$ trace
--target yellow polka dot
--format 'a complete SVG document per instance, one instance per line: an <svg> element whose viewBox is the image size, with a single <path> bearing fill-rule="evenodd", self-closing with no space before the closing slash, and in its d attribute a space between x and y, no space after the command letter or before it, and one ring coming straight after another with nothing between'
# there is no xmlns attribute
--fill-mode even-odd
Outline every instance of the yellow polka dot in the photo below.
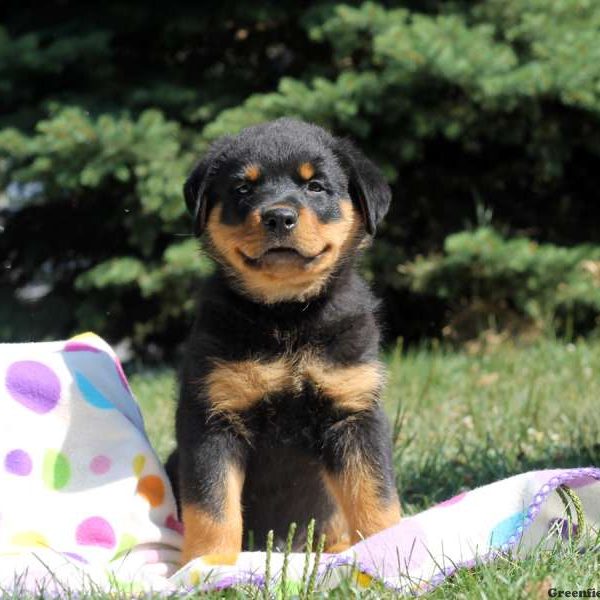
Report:
<svg viewBox="0 0 600 600"><path fill-rule="evenodd" d="M88 332L90 331L79 334L78 334L70 338L69 337L69 341L82 341L86 340L90 341L94 340L98 340L99 338L95 333L91 332Z"/></svg>
<svg viewBox="0 0 600 600"><path fill-rule="evenodd" d="M134 473L138 477L140 477L143 470L145 466L146 460L145 455L141 454L137 454L134 458L132 464Z"/></svg>
<svg viewBox="0 0 600 600"><path fill-rule="evenodd" d="M28 547L50 547L45 537L41 534L37 532L33 531L28 531L15 534L11 539L11 543L14 545Z"/></svg>
<svg viewBox="0 0 600 600"><path fill-rule="evenodd" d="M192 570L189 574L189 579L190 585L195 586L199 585L200 581L200 577L198 571Z"/></svg>
<svg viewBox="0 0 600 600"><path fill-rule="evenodd" d="M372 581L372 577L364 573L356 571L355 574L356 581L359 586L363 588L369 587Z"/></svg>
<svg viewBox="0 0 600 600"><path fill-rule="evenodd" d="M143 477L139 480L136 493L146 498L153 508L162 504L165 496L165 487L161 478L155 475L151 475Z"/></svg>

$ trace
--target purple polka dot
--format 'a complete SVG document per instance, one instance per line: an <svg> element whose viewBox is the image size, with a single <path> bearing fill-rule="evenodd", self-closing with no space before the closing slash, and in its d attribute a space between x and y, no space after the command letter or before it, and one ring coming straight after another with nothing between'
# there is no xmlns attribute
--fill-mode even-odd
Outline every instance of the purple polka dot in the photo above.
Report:
<svg viewBox="0 0 600 600"><path fill-rule="evenodd" d="M103 517L95 516L85 520L78 525L76 531L76 540L79 545L90 546L97 546L110 549L114 548L116 544L116 540L114 531L109 523Z"/></svg>
<svg viewBox="0 0 600 600"><path fill-rule="evenodd" d="M582 487L592 484L597 482L597 480L590 476L586 476L584 475L567 480L565 483L568 487L576 489Z"/></svg>
<svg viewBox="0 0 600 600"><path fill-rule="evenodd" d="M112 463L110 459L106 456L102 455L97 455L91 460L90 465L90 469L94 474L99 475L104 474L109 471Z"/></svg>
<svg viewBox="0 0 600 600"><path fill-rule="evenodd" d="M32 469L32 462L28 453L20 449L16 449L11 451L6 455L4 464L7 472L21 476L26 476L30 474Z"/></svg>
<svg viewBox="0 0 600 600"><path fill-rule="evenodd" d="M36 361L19 361L10 365L6 374L6 389L13 398L27 408L39 414L44 414L55 408L59 400L61 391L59 378L48 366Z"/></svg>
<svg viewBox="0 0 600 600"><path fill-rule="evenodd" d="M76 553L70 552L62 552L63 555L67 557L75 560L88 565L88 561L80 555Z"/></svg>
<svg viewBox="0 0 600 600"><path fill-rule="evenodd" d="M67 342L64 348L64 351L69 352L79 352L83 351L96 353L100 353L101 350L89 344L82 342L75 341Z"/></svg>

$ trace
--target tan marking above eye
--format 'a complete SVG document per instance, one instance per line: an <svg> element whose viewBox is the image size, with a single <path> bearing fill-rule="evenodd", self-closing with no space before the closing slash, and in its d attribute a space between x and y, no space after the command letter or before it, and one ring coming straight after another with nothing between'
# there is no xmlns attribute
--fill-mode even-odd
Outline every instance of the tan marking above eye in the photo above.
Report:
<svg viewBox="0 0 600 600"><path fill-rule="evenodd" d="M256 182L259 178L261 174L260 166L254 163L245 166L243 171L245 179L251 182Z"/></svg>
<svg viewBox="0 0 600 600"><path fill-rule="evenodd" d="M298 173L303 180L306 181L310 180L315 174L315 169L313 165L309 162L303 162L298 168Z"/></svg>

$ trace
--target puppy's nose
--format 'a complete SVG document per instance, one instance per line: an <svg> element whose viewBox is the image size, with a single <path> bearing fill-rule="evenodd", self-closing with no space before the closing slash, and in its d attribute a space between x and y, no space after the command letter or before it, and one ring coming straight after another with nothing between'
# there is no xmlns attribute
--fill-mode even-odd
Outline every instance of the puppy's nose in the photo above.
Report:
<svg viewBox="0 0 600 600"><path fill-rule="evenodd" d="M294 208L286 206L277 206L266 209L262 214L262 223L269 233L273 233L279 235L283 235L288 233L297 225L298 219L298 213Z"/></svg>

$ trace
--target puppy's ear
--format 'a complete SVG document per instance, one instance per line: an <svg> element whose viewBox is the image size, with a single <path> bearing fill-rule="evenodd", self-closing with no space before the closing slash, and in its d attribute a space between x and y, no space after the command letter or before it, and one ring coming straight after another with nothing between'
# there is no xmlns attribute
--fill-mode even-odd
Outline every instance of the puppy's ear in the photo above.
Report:
<svg viewBox="0 0 600 600"><path fill-rule="evenodd" d="M193 229L195 234L199 236L203 232L208 215L208 200L207 193L211 177L216 173L219 164L232 141L232 137L223 137L212 144L207 153L194 168L184 185L183 189L185 200L188 210L193 218Z"/></svg>
<svg viewBox="0 0 600 600"><path fill-rule="evenodd" d="M379 168L360 151L351 141L344 139L337 139L334 151L349 176L349 191L351 198L360 208L365 224L367 233L374 235L377 227L383 219L388 210L391 200L391 190Z"/></svg>

